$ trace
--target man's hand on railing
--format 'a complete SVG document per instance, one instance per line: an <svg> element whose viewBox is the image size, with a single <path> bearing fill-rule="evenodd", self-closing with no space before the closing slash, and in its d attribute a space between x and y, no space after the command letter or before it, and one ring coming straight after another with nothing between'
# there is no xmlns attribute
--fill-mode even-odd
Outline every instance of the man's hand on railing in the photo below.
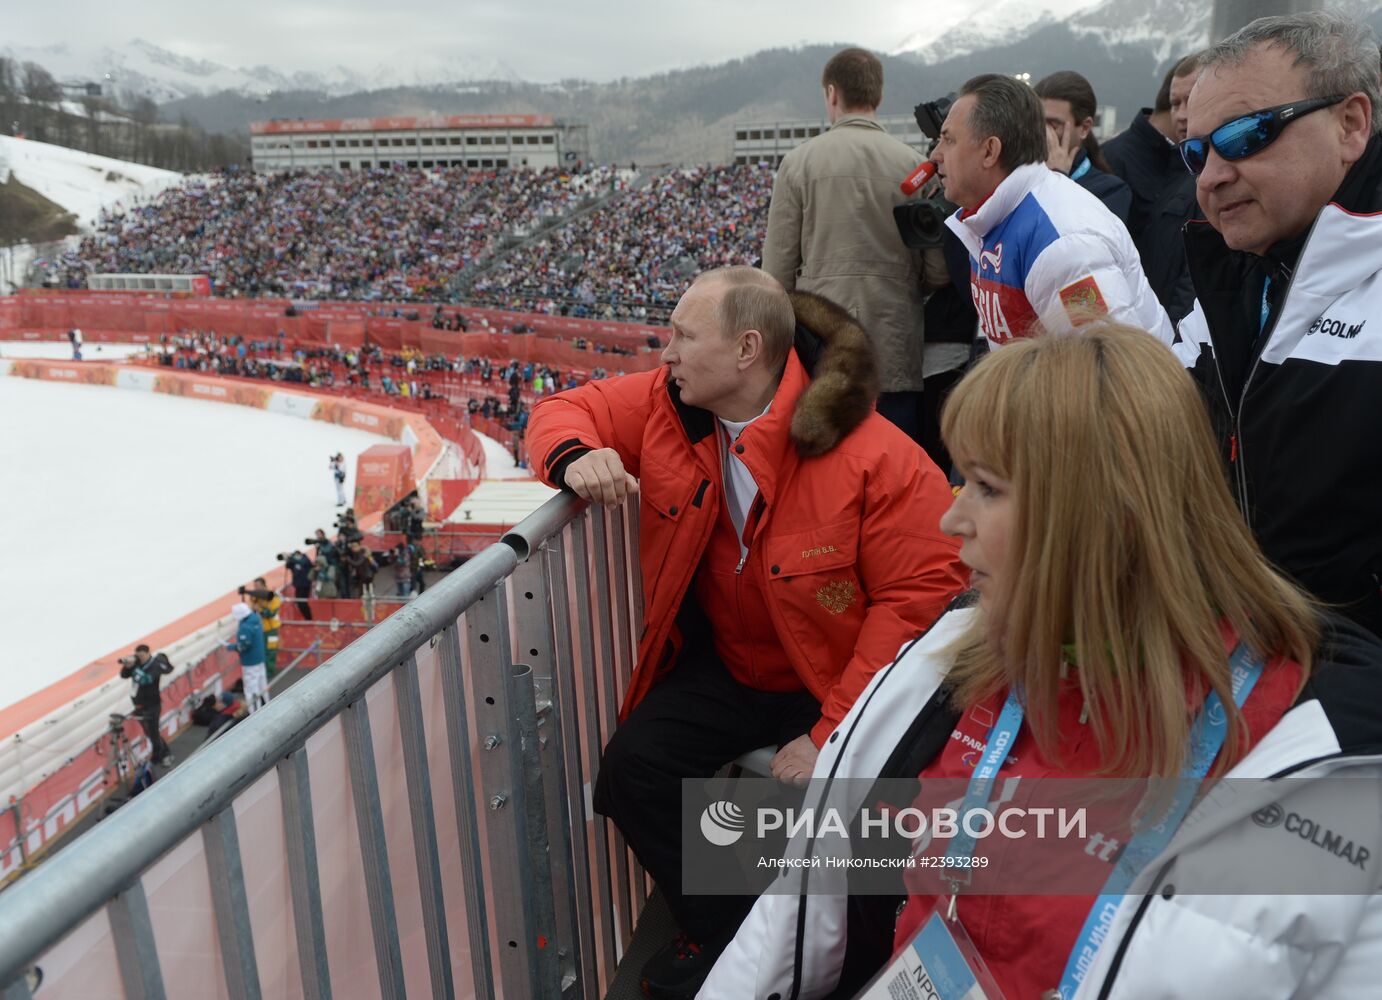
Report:
<svg viewBox="0 0 1382 1000"><path fill-rule="evenodd" d="M637 494L639 490L638 480L627 472L616 450L611 448L603 448L590 451L571 463L565 472L565 485L575 494L585 500L606 505L616 505L624 500L626 496Z"/></svg>

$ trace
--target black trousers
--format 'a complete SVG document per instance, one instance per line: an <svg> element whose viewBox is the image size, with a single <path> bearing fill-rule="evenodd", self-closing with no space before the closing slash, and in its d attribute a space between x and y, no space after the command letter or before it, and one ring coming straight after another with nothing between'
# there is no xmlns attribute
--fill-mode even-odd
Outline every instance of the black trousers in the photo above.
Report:
<svg viewBox="0 0 1382 1000"><path fill-rule="evenodd" d="M151 746L151 759L153 763L161 763L170 751L160 732L161 703L136 705L136 715Z"/></svg>
<svg viewBox="0 0 1382 1000"><path fill-rule="evenodd" d="M736 682L711 648L684 649L677 665L638 705L606 746L593 795L595 809L615 822L641 863L659 886L683 932L704 947L727 943L753 904L754 896L688 896L683 892L681 827L683 779L709 780L726 764L747 752L769 744L785 744L807 732L820 718L820 705L809 692L771 692L754 690Z"/></svg>
<svg viewBox="0 0 1382 1000"><path fill-rule="evenodd" d="M312 597L310 585L306 587L294 587L295 604L304 620L310 621L314 619L308 598Z"/></svg>

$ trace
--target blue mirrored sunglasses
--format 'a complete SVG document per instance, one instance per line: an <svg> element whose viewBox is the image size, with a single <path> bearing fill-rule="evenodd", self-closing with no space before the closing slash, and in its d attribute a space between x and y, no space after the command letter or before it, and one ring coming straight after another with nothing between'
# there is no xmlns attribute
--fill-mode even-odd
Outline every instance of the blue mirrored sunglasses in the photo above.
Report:
<svg viewBox="0 0 1382 1000"><path fill-rule="evenodd" d="M1312 112L1342 102L1347 94L1293 102L1266 109L1254 111L1220 125L1206 136L1187 138L1179 143L1180 152L1187 167L1192 173L1198 175L1205 169L1211 146L1224 160L1235 161L1252 156L1271 144L1284 130L1289 123Z"/></svg>

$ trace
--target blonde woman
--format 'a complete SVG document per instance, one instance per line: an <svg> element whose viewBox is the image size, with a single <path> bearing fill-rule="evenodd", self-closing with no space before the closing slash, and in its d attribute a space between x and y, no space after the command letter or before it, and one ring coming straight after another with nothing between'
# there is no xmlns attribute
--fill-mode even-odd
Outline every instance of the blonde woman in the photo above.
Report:
<svg viewBox="0 0 1382 1000"><path fill-rule="evenodd" d="M1382 843L1382 645L1370 634L1319 609L1266 562L1234 507L1198 392L1168 349L1143 331L1098 324L1008 345L976 365L947 401L941 427L967 482L940 525L962 541L961 557L973 573L969 607L954 607L873 680L822 750L812 781L813 801L858 812L872 800L876 777L959 783L967 808L1008 778L1182 778L1171 786L1190 795L1157 831L1142 823L1126 857L1151 859L1133 883L1114 883L1125 856L1092 838L1076 853L1108 861L1109 878L1072 895L1039 895L1019 876L1034 842L1015 840L996 847L1019 888L988 895L937 891L937 881L912 878L904 900L818 892L823 879L804 865L781 880L797 894L764 894L708 980L700 997L850 997L885 964L936 947L931 930L943 927L993 996L1009 1000L1180 997L1352 997L1375 995L1382 962L1382 905L1377 894ZM1264 887L1299 857L1325 864L1330 884L1307 896ZM1280 801L1200 795L1229 789L1221 778L1252 778ZM1195 895L1207 870L1237 888ZM1309 828L1291 809L1305 792L1315 792ZM823 842L800 837L788 854L819 855ZM953 853L956 842L934 841L913 855ZM1316 830L1346 828L1350 846L1314 835ZM1336 793L1340 776L1356 777L1347 796Z"/></svg>

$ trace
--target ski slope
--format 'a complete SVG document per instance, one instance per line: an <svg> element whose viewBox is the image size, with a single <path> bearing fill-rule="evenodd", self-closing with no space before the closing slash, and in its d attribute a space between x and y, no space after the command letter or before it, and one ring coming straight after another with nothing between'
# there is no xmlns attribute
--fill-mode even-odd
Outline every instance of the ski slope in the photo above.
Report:
<svg viewBox="0 0 1382 1000"><path fill-rule="evenodd" d="M516 467L512 454L504 444L478 432L473 432L481 444L485 454L486 464L485 479L523 479L534 478L531 470Z"/></svg>
<svg viewBox="0 0 1382 1000"><path fill-rule="evenodd" d="M344 451L353 491L356 454L385 439L364 432L242 407L148 393L0 376L0 468L8 469L0 496L0 551L5 555L0 590L5 626L0 632L0 707L5 707L189 613L275 565L275 554L301 545L317 526L330 530L336 510L327 457Z"/></svg>
<svg viewBox="0 0 1382 1000"><path fill-rule="evenodd" d="M17 359L67 360L72 357L71 343L51 341L0 341L0 358ZM87 342L82 346L83 361L114 361L146 354L146 344L121 344L98 342Z"/></svg>
<svg viewBox="0 0 1382 1000"><path fill-rule="evenodd" d="M74 214L82 230L91 230L102 209L150 200L164 190L181 182L184 176L176 172L83 152L65 147L0 135L0 161L7 162L14 177L22 184Z"/></svg>

